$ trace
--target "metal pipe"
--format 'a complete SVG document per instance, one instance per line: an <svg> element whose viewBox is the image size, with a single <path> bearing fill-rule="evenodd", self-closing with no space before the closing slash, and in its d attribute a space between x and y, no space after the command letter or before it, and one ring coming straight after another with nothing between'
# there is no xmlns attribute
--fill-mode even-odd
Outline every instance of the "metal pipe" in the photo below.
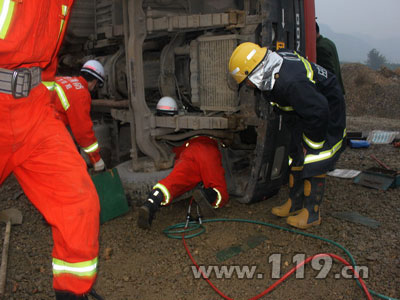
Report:
<svg viewBox="0 0 400 300"><path fill-rule="evenodd" d="M117 108L129 108L129 100L115 100L97 99L93 99L91 103L94 106L101 106Z"/></svg>

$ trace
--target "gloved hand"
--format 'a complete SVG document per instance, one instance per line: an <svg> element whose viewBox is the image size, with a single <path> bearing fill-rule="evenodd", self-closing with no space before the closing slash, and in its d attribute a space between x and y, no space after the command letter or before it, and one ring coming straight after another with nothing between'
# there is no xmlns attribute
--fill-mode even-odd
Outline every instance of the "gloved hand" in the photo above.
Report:
<svg viewBox="0 0 400 300"><path fill-rule="evenodd" d="M98 162L101 158L100 153L100 149L98 148L97 150L86 154L88 155L88 156L92 165L94 166L96 162Z"/></svg>
<svg viewBox="0 0 400 300"><path fill-rule="evenodd" d="M93 166L95 172L99 172L104 170L105 168L105 164L103 160L104 159L99 158L101 159L97 161Z"/></svg>

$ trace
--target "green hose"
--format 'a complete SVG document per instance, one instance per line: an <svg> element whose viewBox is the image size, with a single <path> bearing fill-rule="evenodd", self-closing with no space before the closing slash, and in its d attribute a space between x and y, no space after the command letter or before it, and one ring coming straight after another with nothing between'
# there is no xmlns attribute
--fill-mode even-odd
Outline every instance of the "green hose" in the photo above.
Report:
<svg viewBox="0 0 400 300"><path fill-rule="evenodd" d="M213 219L203 220L202 223L221 222L237 222L248 223L266 226L281 230L290 232L317 239L331 244L339 248L345 252L350 259L353 267L356 268L356 263L353 257L349 251L345 248L339 244L331 240L315 235L297 230L283 227L276 225L264 222L252 220L242 219L229 219L221 218L219 219ZM163 230L163 232L167 237L177 239L182 239L182 234L199 229L201 230L197 232L189 235L184 235L185 239L195 237L205 232L204 226L195 222L190 222L188 228L185 228L186 223L180 223L170 226ZM380 294L372 290L368 289L371 294L378 297L382 299L391 300L400 300L398 299L389 297ZM357 285L361 288L358 278L357 279ZM180 230L176 230L180 228L184 228ZM181 235L175 235L179 233Z"/></svg>

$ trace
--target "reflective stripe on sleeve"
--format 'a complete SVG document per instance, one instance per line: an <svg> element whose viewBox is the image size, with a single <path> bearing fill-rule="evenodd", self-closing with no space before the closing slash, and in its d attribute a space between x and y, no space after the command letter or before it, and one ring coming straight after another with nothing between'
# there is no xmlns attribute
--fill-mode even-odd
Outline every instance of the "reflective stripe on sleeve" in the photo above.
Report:
<svg viewBox="0 0 400 300"><path fill-rule="evenodd" d="M0 39L5 39L6 35L8 31L14 10L15 5L14 1L8 0L0 0Z"/></svg>
<svg viewBox="0 0 400 300"><path fill-rule="evenodd" d="M61 14L63 17L60 24L59 36L61 35L65 22L65 17L67 16L68 10L68 6L64 5L62 5L61 10Z"/></svg>
<svg viewBox="0 0 400 300"><path fill-rule="evenodd" d="M326 141L318 142L320 143L316 142L315 142L306 137L306 136L303 132L303 139L304 141L310 148L315 149L321 149L323 146L325 142Z"/></svg>
<svg viewBox="0 0 400 300"><path fill-rule="evenodd" d="M69 274L81 277L94 277L97 272L97 266L98 258L96 257L95 259L83 262L74 263L70 263L59 259L53 258L52 266L53 268L53 275L57 276L65 274Z"/></svg>
<svg viewBox="0 0 400 300"><path fill-rule="evenodd" d="M222 200L222 197L219 191L215 188L212 189L217 193L217 200L214 206L214 208L219 208L219 206Z"/></svg>
<svg viewBox="0 0 400 300"><path fill-rule="evenodd" d="M311 64L305 59L296 52L295 53L303 63L307 72L307 77L311 82L315 84L315 81L313 79L314 74L313 71Z"/></svg>
<svg viewBox="0 0 400 300"><path fill-rule="evenodd" d="M294 111L294 108L291 106L281 106L277 103L275 102L271 102L269 103L273 106L275 106L284 111Z"/></svg>
<svg viewBox="0 0 400 300"><path fill-rule="evenodd" d="M98 142L97 141L95 142L91 145L87 147L85 147L82 149L86 152L84 153L91 153L95 151L99 148Z"/></svg>
<svg viewBox="0 0 400 300"><path fill-rule="evenodd" d="M170 200L171 200L171 196L167 188L163 185L159 183L158 183L152 188L154 189L159 188L162 192L164 196L164 201L160 203L162 204L160 205L165 205L169 204Z"/></svg>

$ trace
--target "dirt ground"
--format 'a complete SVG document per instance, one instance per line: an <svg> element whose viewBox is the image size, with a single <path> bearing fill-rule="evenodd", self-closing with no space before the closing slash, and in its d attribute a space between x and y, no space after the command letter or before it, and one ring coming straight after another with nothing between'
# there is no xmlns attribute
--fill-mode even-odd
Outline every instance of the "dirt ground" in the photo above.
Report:
<svg viewBox="0 0 400 300"><path fill-rule="evenodd" d="M129 213L100 226L100 250L98 279L95 288L106 300L118 300L189 299L200 300L223 299L204 280L195 278L192 263L185 250L182 240L169 238L162 232L166 227L185 221L187 201L182 201L161 210L154 222L151 231L142 230L136 226L137 208L133 206ZM350 251L358 266L364 267L362 275L368 288L388 297L400 298L400 188L382 191L355 184L351 179L328 177L322 212L322 225L306 232L335 241ZM186 241L191 253L198 264L206 267L215 266L257 268L253 278L239 278L239 271L231 277L219 278L215 272L211 276L212 283L231 299L249 299L260 293L276 281L275 275L278 269L281 277L305 257L320 253L333 253L350 261L344 251L324 241L254 223L234 222L211 222L204 224L206 232L199 236ZM5 299L13 300L36 299L55 299L51 284L51 251L52 245L51 232L41 216L24 195L15 179L12 175L0 188L0 210L14 206L23 212L23 224L12 228L10 245ZM346 277L341 263L332 263L327 259L323 261L314 260L312 265L308 264L304 271L290 277L269 294L260 299L365 299L365 295L355 281ZM285 201L288 193L288 186L283 186L279 193L270 199L250 205L241 204L234 199L218 213L218 218L240 219L264 222L289 228L284 219L277 218L270 213L272 207ZM347 149L340 158L336 168L362 170L379 165L369 156L373 154L394 170L400 170L400 149L389 145L372 145L367 149ZM373 115L355 116L351 111L348 120L348 131L400 130L400 118L377 118ZM336 218L338 212L355 212L378 222L380 226L373 228ZM223 260L223 253L233 256ZM234 256L234 249L242 250ZM3 232L5 225L0 227Z"/></svg>

